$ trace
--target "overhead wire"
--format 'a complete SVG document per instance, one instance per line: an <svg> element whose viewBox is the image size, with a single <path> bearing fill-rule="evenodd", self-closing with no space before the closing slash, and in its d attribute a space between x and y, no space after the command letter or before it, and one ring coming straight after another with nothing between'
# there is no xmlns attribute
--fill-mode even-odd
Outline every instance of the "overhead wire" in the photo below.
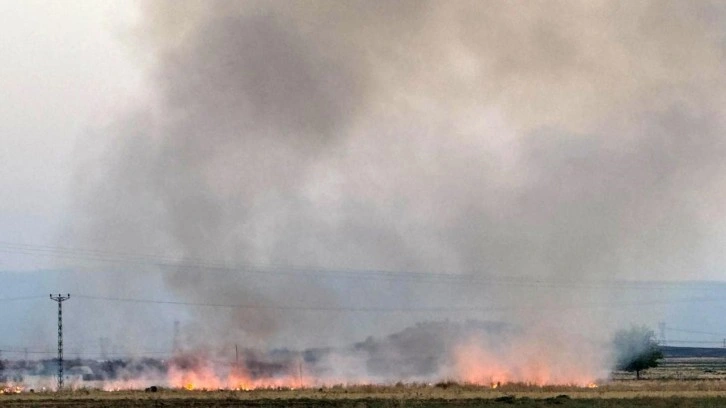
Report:
<svg viewBox="0 0 726 408"><path fill-rule="evenodd" d="M691 340L684 340L680 339L678 340L667 340L668 345L669 344L673 343L682 344L717 344L721 345L723 341L713 341Z"/></svg>
<svg viewBox="0 0 726 408"><path fill-rule="evenodd" d="M688 333L693 334L701 334L705 335L722 336L726 336L726 333L722 332L715 332L703 331L684 329L667 327L666 326L665 331L676 332Z"/></svg>
<svg viewBox="0 0 726 408"><path fill-rule="evenodd" d="M27 296L8 298L0 298L0 302L20 301L25 300L31 300L43 298L47 298L47 296L42 296L36 295L38 296Z"/></svg>
<svg viewBox="0 0 726 408"><path fill-rule="evenodd" d="M74 297L82 299L147 304L177 305L199 307L245 309L260 310L267 309L293 311L317 311L340 312L445 312L482 311L494 312L501 311L534 309L541 310L553 310L589 308L656 305L685 302L705 302L726 301L722 298L689 298L633 302L601 303L582 303L567 305L554 305L550 306L538 304L534 305L502 306L489 307L481 306L446 306L424 307L362 307L328 306L283 305L241 304L229 304L202 302L190 302L166 300L134 298L112 297L78 294Z"/></svg>
<svg viewBox="0 0 726 408"><path fill-rule="evenodd" d="M118 264L155 266L167 272L202 271L221 273L254 274L269 277L285 277L294 276L308 279L312 277L325 278L412 281L418 283L505 286L542 288L621 289L625 288L654 290L675 289L715 289L711 284L702 286L689 282L654 282L591 280L569 281L522 276L509 277L497 275L487 275L468 273L406 271L338 269L332 269L283 265L230 264L197 258L175 257L146 254L139 254L89 249L15 243L0 241L0 252L7 252L31 255L54 256L79 260L107 262Z"/></svg>
<svg viewBox="0 0 726 408"><path fill-rule="evenodd" d="M109 356L118 356L141 355L172 355L172 351L150 350L144 350L129 352L109 352L103 353L97 352L71 351L70 347L66 346L66 354L70 356L81 355L86 357ZM0 348L0 353L14 354L43 355L57 355L57 351L43 350L30 350L11 348Z"/></svg>

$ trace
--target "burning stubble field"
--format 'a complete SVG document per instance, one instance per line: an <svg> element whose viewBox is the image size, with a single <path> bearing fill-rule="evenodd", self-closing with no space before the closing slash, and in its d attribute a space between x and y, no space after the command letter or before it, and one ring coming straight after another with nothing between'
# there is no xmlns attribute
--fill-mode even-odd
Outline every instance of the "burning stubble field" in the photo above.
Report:
<svg viewBox="0 0 726 408"><path fill-rule="evenodd" d="M350 380L343 382L332 382L308 365L303 367L300 359L281 359L279 351L275 363L263 359L263 353L253 358L244 353L238 368L248 376L222 378L197 360L178 359L164 371L153 377L147 361L145 377L136 375L130 360L120 376L80 380L67 377L64 392L53 392L53 375L33 376L31 372L15 370L13 375L5 375L5 381L15 381L0 384L0 406L22 407L65 406L69 407L100 406L118 407L195 406L221 407L226 406L319 406L342 407L393 406L591 406L613 407L627 406L726 406L726 349L711 348L662 347L664 357L658 361L658 366L641 372L641 380L632 372L617 371L577 382L559 381L553 378L527 382L506 377L483 376L476 380L455 380L444 375L431 376L429 380L395 381L406 376L388 376L389 380ZM496 372L494 365L475 363L480 372ZM389 364L401 362L388 359ZM293 367L295 376L288 372Z"/></svg>
<svg viewBox="0 0 726 408"><path fill-rule="evenodd" d="M635 380L630 373L614 373L610 379L588 387L561 385L540 386L515 383L488 386L443 382L432 384L357 385L296 389L288 388L245 390L192 390L159 388L155 393L147 390L106 391L84 388L59 393L49 392L32 392L10 393L0 396L0 405L4 407L160 407L183 406L206 407L275 407L279 406L302 407L438 407L442 406L463 407L504 407L508 406L529 407L717 407L726 406L726 359L666 358L660 367L648 371L642 380Z"/></svg>

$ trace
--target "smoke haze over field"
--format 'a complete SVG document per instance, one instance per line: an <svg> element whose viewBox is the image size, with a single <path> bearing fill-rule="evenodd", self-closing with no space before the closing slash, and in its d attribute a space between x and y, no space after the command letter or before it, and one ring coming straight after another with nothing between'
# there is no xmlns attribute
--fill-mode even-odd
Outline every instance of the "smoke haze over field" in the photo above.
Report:
<svg viewBox="0 0 726 408"><path fill-rule="evenodd" d="M382 318L364 313L299 313L273 308L280 305L306 307L471 308L453 316L503 320L528 328L520 341L534 355L550 348L573 351L550 361L579 361L582 336L604 342L623 316L615 308L577 306L632 301L632 294L613 285L589 286L592 281L713 279L722 270L726 195L726 124L722 110L726 99L726 7L718 2L425 2L313 1L142 2L142 20L132 38L149 67L150 97L102 131L112 133L98 155L86 154L78 171L77 214L64 239L78 246L118 252L157 254L230 266L223 271L194 267L164 269L163 282L176 297L192 303L253 304L269 308L194 309L188 343L197 346L234 344L311 346L355 339L362 333L382 334L437 314L401 313ZM478 284L425 283L417 276L408 281L324 279L297 274L274 277L242 272L253 265L273 273L298 268L359 271L373 270L464 275ZM139 267L102 291L140 288L153 268ZM600 374L605 360L594 358L588 374ZM491 367L489 355L480 358Z"/></svg>

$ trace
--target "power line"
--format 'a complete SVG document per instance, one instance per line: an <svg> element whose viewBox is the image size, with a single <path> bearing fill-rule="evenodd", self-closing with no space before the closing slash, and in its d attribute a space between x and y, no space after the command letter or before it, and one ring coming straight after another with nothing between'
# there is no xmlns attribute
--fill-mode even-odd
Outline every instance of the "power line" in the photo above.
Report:
<svg viewBox="0 0 726 408"><path fill-rule="evenodd" d="M229 264L196 258L184 258L144 254L137 254L89 249L0 242L0 252L32 255L55 256L74 259L136 265L156 266L163 270L176 272L201 270L228 273L255 274L270 277L285 277L289 276L346 279L413 281L417 283L528 287L540 289L546 288L615 289L638 289L659 290L687 288L713 290L713 285L697 286L690 282L650 282L594 280L575 282L522 276L510 277L493 275L483 276L471 273L462 274L452 273L404 271L333 269L281 265Z"/></svg>
<svg viewBox="0 0 726 408"><path fill-rule="evenodd" d="M667 331L678 332L696 334L700 334L718 336L726 336L726 333L720 332L713 332L701 331L685 329L675 328L670 328L670 327L666 329Z"/></svg>
<svg viewBox="0 0 726 408"><path fill-rule="evenodd" d="M449 311L483 310L482 308L476 307L447 307L411 308L359 307L325 306L297 306L277 305L225 304L198 302L188 302L164 300L129 298L108 297L81 295L76 295L77 298L96 300L148 304L154 304L177 305L202 307L217 308L249 309L258 310L265 309L311 311L323 311L346 312L350 311L363 312L426 312Z"/></svg>
<svg viewBox="0 0 726 408"><path fill-rule="evenodd" d="M78 249L0 242L0 252L9 252L25 254L67 257L78 259L119 263L150 265L165 268L171 268L175 271L200 269L218 272L232 272L250 274L263 274L267 276L310 276L361 279L387 279L420 280L425 279L462 280L467 284L472 283L470 279L482 279L478 276L447 273L439 273L341 269L337 270L318 268L305 268L292 266L240 264L230 265L198 259L186 258L177 258L148 255L140 255L96 250ZM545 282L501 277L495 278L490 277L486 279L489 285L494 281L500 283L523 284L529 286L536 285L540 286Z"/></svg>
<svg viewBox="0 0 726 408"><path fill-rule="evenodd" d="M722 341L712 341L692 340L668 340L669 343L688 344L722 344Z"/></svg>
<svg viewBox="0 0 726 408"><path fill-rule="evenodd" d="M158 350L150 351L145 351L141 351L127 352L113 352L105 353L108 355L117 356L140 355L169 355L173 354L169 351L162 351ZM0 348L0 352L11 354L28 354L49 355L53 355L57 352L53 351L36 350L14 349L10 349ZM102 353L87 353L82 351L80 352L74 352L70 353L84 356L88 357L91 356L102 356Z"/></svg>
<svg viewBox="0 0 726 408"><path fill-rule="evenodd" d="M44 299L47 297L43 296L23 296L25 297L5 298L0 298L0 302L11 301L16 301L27 300L38 299L43 298Z"/></svg>
<svg viewBox="0 0 726 408"><path fill-rule="evenodd" d="M155 299L113 297L77 294L75 298L88 300L148 304L170 305L215 308L263 310L267 309L293 311L352 312L420 312L425 313L434 312L497 311L524 310L533 308L545 310L580 309L605 307L610 308L680 303L715 302L726 302L723 297L694 297L674 299L664 299L649 301L588 303L576 303L565 305L554 305L550 307L539 304L521 304L514 306L441 306L372 307L368 306L329 306L323 305L317 306L297 305L261 304L230 304L206 302L195 302ZM672 328L666 330L698 334L721 335L726 335L722 333L694 331ZM28 300L46 298L43 296L27 296L23 297L0 299L0 301Z"/></svg>
<svg viewBox="0 0 726 408"><path fill-rule="evenodd" d="M19 350L11 349L0 348L0 352L5 353L15 353L19 354L23 353L32 354L43 354L52 355L56 353L56 351L50 351L28 350L23 349Z"/></svg>
<svg viewBox="0 0 726 408"><path fill-rule="evenodd" d="M556 305L549 307L545 305L526 305L493 307L471 306L445 306L423 307L362 307L283 305L227 304L200 302L190 302L150 299L95 296L88 295L76 295L76 297L82 299L147 304L177 305L199 307L262 310L268 309L292 311L358 312L423 312L428 313L433 312L494 311L527 310L525 309L552 310L592 308L655 305L679 303L726 301L722 298L691 298L635 302L595 303L583 303L567 305Z"/></svg>
<svg viewBox="0 0 726 408"><path fill-rule="evenodd" d="M529 286L534 285L540 287L549 283L558 285L573 286L581 286L576 282L546 280L524 276L518 277L488 276L484 277L472 274L375 270L332 269L292 266L288 265L268 265L242 264L232 265L196 258L180 258L147 254L137 254L97 250L0 242L0 252L3 248L12 250L47 253L51 255L64 255L77 256L81 259L126 263L142 263L151 265L190 269L194 268L234 272L274 274L289 276L302 274L331 275L338 277L363 278L381 278L412 279L418 280L429 278L461 281L468 284L473 280L478 280L488 284L497 283L520 284ZM614 285L643 286L652 287L652 283L644 282L626 282L590 281L585 284ZM662 288L674 288L673 284L661 282Z"/></svg>

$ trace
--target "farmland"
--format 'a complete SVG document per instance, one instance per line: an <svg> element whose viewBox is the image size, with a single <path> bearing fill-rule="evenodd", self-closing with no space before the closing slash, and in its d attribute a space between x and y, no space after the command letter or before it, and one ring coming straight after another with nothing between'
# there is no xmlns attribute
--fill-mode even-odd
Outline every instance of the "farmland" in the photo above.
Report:
<svg viewBox="0 0 726 408"><path fill-rule="evenodd" d="M598 390L586 390L569 387L536 387L516 386L495 390L478 387L456 386L444 388L434 386L368 387L364 386L345 389L303 390L260 390L247 392L235 391L193 391L167 390L152 394L140 391L110 392L86 390L63 393L47 393L8 395L3 398L2 405L12 407L48 407L53 406L76 407L104 406L113 407L154 407L177 406L220 407L237 406L260 407L284 406L307 407L317 406L338 407L398 407L402 406L421 407L450 406L464 407L475 406L511 406L534 407L555 405L566 407L594 406L609 407L634 406L658 406L662 407L681 406L723 406L726 402L726 386L722 384L708 384L702 381L700 385L681 388L677 383L646 382L636 387L614 384Z"/></svg>
<svg viewBox="0 0 726 408"><path fill-rule="evenodd" d="M541 386L522 384L502 384L496 388L450 382L431 384L357 385L297 389L260 389L248 391L224 390L199 390L193 391L161 388L156 392L146 392L142 390L109 392L86 388L71 390L59 393L47 392L25 392L0 396L0 405L10 407L87 407L96 406L119 407L164 407L171 406L226 407L232 406L265 407L281 406L304 407L322 406L329 407L436 407L440 406L469 407L477 406L492 407L516 406L523 407L542 407L546 406L577 407L593 406L604 407L646 406L651 407L713 407L726 405L726 360L720 357L670 357L665 359L660 367L648 371L644 379L636 381L630 373L618 372L609 380L599 382L595 388L562 385Z"/></svg>

